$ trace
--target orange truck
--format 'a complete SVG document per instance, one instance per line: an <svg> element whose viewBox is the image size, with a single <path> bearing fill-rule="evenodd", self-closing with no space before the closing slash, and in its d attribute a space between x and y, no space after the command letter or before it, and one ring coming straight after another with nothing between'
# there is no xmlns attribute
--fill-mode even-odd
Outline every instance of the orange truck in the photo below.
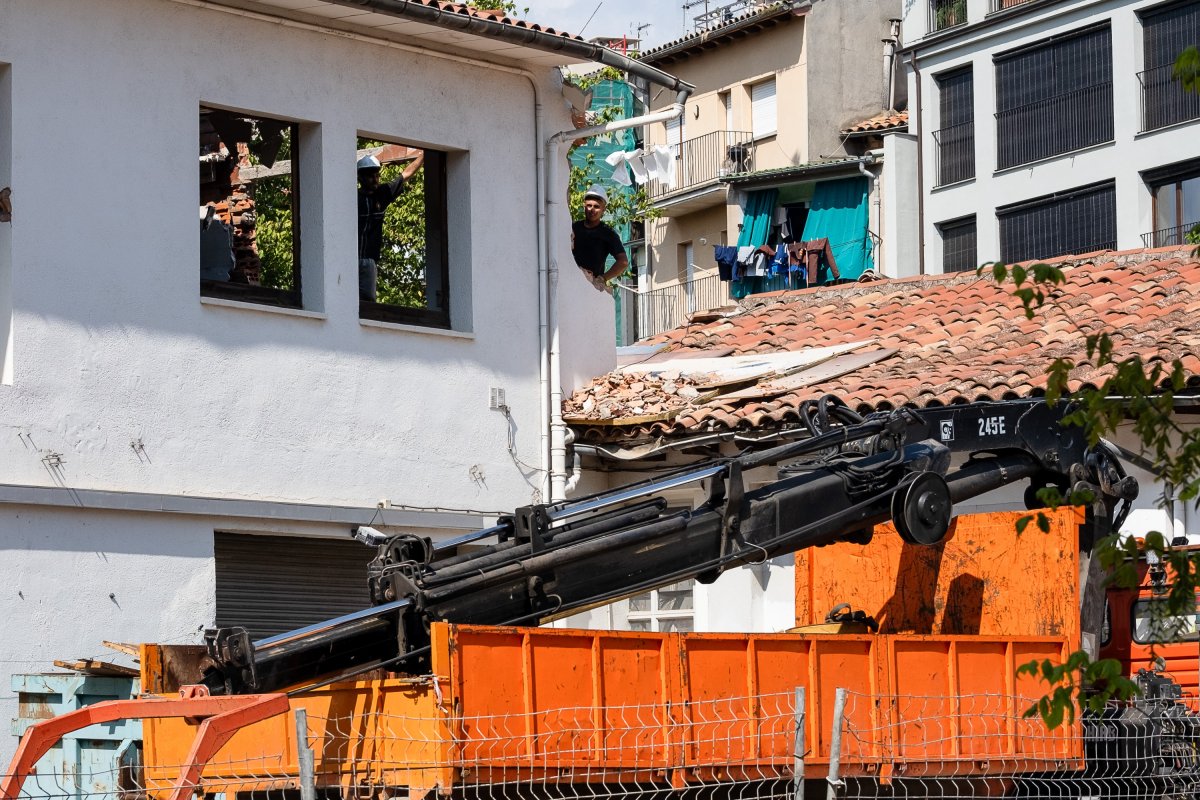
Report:
<svg viewBox="0 0 1200 800"><path fill-rule="evenodd" d="M490 529L439 544L359 527L354 535L379 549L369 575L373 608L255 642L240 628L208 631L202 646L144 646L141 652L143 700L96 705L31 727L0 790L0 800L14 799L37 758L65 729L131 716L144 718L144 790L158 798L296 788L338 798L502 793L515 784L551 795L582 790L622 793L746 784L804 791L806 779L892 788L910 780L971 780L988 790L1032 786L1049 769L1088 776L1087 723L1049 729L1021 712L1044 688L1015 669L1029 660L1061 660L1081 644L1079 551L1101 528L1118 527L1137 489L1105 442L1090 448L1080 434L1059 425L1066 407L1020 401L860 416L828 398L802 411L810 436L798 441L698 465L580 500L518 509ZM797 551L797 632L776 635L603 633L519 628L690 577L712 581L727 568ZM1017 533L1014 514L951 521L952 504L1027 479L1030 488L1087 484L1097 500L1087 514L1066 509L1052 514L1050 532ZM863 613L865 629L811 630L843 603ZM688 484L703 487L708 500L687 512L671 509L665 496ZM1154 768L1154 778L1169 788L1192 773ZM773 467L778 479L753 489L744 475ZM1159 741L1158 749L1188 746L1188 730ZM1156 719L1178 712L1166 703L1135 712Z"/></svg>

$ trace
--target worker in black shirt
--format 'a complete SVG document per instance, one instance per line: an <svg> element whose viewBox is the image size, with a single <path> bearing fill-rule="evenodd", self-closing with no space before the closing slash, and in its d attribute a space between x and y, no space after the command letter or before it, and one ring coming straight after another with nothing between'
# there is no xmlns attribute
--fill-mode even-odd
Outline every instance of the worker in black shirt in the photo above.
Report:
<svg viewBox="0 0 1200 800"><path fill-rule="evenodd" d="M585 193L583 203L584 219L575 221L572 226L572 252L578 266L587 272L593 284L600 290L605 290L607 282L628 270L628 259L618 234L602 220L607 204L607 195L603 188L593 184ZM605 271L605 264L610 254L615 260L613 267Z"/></svg>
<svg viewBox="0 0 1200 800"><path fill-rule="evenodd" d="M357 171L360 187L358 191L359 231L359 277L361 301L375 302L377 298L377 263L381 256L384 217L387 207L403 193L407 183L422 165L424 160L424 151L419 151L417 156L408 163L396 179L386 184L380 184L381 162L373 155L365 155L357 161Z"/></svg>

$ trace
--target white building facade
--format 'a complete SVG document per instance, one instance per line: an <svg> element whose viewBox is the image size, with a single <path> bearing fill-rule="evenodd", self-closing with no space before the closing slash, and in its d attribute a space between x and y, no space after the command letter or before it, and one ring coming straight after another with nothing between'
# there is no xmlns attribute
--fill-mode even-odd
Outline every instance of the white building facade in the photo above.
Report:
<svg viewBox="0 0 1200 800"><path fill-rule="evenodd" d="M909 73L910 131L919 137L920 224L922 258L906 274L974 269L980 262L1041 259L1063 254L1181 244L1200 220L1200 96L1187 93L1171 75L1175 59L1185 47L1200 42L1200 3L1195 0L919 0L905 5L901 58Z"/></svg>
<svg viewBox="0 0 1200 800"><path fill-rule="evenodd" d="M349 540L350 526L362 524L443 538L485 526L499 513L544 497L548 458L543 202L545 137L571 127L556 66L575 57L323 2L213 3L196 0L15 0L0 7L0 187L12 187L13 221L0 223L0 594L0 718L16 716L10 674L48 670L53 659L101 655L101 640L191 642L213 623L283 629L364 605L368 549ZM360 302L356 160L364 139L423 149L428 267L416 275L429 301L391 316ZM280 288L267 287L266 260L248 282L221 266L216 281L202 271L206 173L221 163L225 185L239 153L243 174L290 170L287 246L292 270ZM611 368L613 307L572 269L556 287L565 387ZM265 254L269 230L259 197L256 248ZM197 223L197 133L201 140L200 227ZM0 736L0 762L7 763L16 739ZM570 264L565 233L551 259ZM255 227L255 217L241 205L237 225ZM204 140L212 140L248 142L248 153ZM243 266L236 241L221 257ZM558 202L548 224L570 224ZM266 145L281 136L290 150Z"/></svg>

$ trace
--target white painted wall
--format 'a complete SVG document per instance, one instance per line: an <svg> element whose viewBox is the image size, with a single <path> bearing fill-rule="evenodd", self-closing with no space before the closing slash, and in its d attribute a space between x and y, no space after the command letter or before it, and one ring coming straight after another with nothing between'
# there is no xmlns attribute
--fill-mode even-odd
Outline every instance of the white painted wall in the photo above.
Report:
<svg viewBox="0 0 1200 800"><path fill-rule="evenodd" d="M922 107L909 115L913 132L920 128L924 162L926 272L941 273L942 245L936 224L976 213L979 261L999 259L999 230L994 211L998 206L1116 178L1118 250L1143 247L1141 235L1154 229L1150 193L1138 173L1165 164L1200 157L1200 121L1141 134L1141 88L1136 74L1142 69L1141 27L1135 12L1162 3L1158 0L1109 0L1105 2L1078 0L1072 3L1055 4L1037 12L1006 17L1007 23L978 29L968 26L955 35L945 34L918 53ZM1055 157L1033 164L996 171L995 82L992 55L1106 19L1111 20L1115 135L1113 143ZM931 133L939 128L936 74L972 63L974 76L976 177L972 181L936 188L936 147ZM904 42L911 45L925 33L927 3L918 0L905 17ZM985 0L972 0L968 7L971 25L981 21L988 6ZM909 96L915 104L917 76L909 70Z"/></svg>
<svg viewBox="0 0 1200 800"><path fill-rule="evenodd" d="M0 5L0 185L14 187L15 222L0 225L0 355L0 492L62 486L72 491L137 492L153 497L208 496L235 501L311 503L317 520L326 505L371 509L384 497L394 505L502 511L530 502L541 481L536 188L533 85L523 77L294 26L286 27L166 0L12 0ZM154 641L189 636L213 621L213 530L262 530L264 523L215 517L55 508L51 506L0 505L0 720L15 715L8 674L47 668L53 658L98 654L100 640ZM199 297L197 116L202 103L300 121L305 313L205 303ZM359 132L449 150L453 333L361 324L358 318L355 150ZM565 389L612 366L612 303L572 270L560 287ZM534 68L545 98L546 134L571 127L552 69ZM345 536L346 524L266 523L266 531ZM513 423L487 406L491 386L504 388ZM13 743L0 735L0 764L6 763ZM572 263L565 234L558 263Z"/></svg>
<svg viewBox="0 0 1200 800"><path fill-rule="evenodd" d="M907 277L918 274L919 234L918 214L919 196L916 165L917 137L907 134L895 134L884 137L884 155L879 190L882 194L881 213L883 219L880 234L883 240L882 261L878 264L882 274L890 278Z"/></svg>

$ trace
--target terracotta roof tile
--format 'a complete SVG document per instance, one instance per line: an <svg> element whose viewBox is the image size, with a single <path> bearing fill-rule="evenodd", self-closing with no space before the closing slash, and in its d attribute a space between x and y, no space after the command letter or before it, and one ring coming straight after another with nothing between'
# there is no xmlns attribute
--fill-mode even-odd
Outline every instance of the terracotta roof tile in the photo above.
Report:
<svg viewBox="0 0 1200 800"><path fill-rule="evenodd" d="M562 31L558 31L551 27L541 25L524 20L507 17L501 10L478 9L461 3L447 2L443 0L408 0L416 4L437 9L441 11L494 21L517 28L522 28L546 33L580 41L584 41L583 37L575 35Z"/></svg>
<svg viewBox="0 0 1200 800"><path fill-rule="evenodd" d="M841 129L841 134L846 135L861 133L868 133L908 127L908 112L906 110L898 112L891 111L882 113L870 118Z"/></svg>
<svg viewBox="0 0 1200 800"><path fill-rule="evenodd" d="M743 302L749 306L735 317L666 332L648 341L668 345L668 356L740 355L796 351L839 343L875 341L874 347L897 348L895 355L838 377L780 395L747 399L701 396L672 419L644 424L617 424L573 426L585 440L619 440L690 435L704 430L767 429L801 421L797 410L803 401L828 393L840 396L854 409L865 412L907 405L917 407L1043 395L1048 364L1058 356L1084 362L1086 334L1104 329L1115 334L1118 358L1136 354L1151 364L1182 358L1190 385L1200 385L1200 330L1193 324L1200 307L1200 263L1187 248L1112 252L1054 260L1064 268L1068 283L1054 294L1054 304L1027 320L1010 284L998 285L989 277L965 273L819 288L749 297ZM1075 385L1101 385L1111 372L1083 366L1075 375Z"/></svg>

